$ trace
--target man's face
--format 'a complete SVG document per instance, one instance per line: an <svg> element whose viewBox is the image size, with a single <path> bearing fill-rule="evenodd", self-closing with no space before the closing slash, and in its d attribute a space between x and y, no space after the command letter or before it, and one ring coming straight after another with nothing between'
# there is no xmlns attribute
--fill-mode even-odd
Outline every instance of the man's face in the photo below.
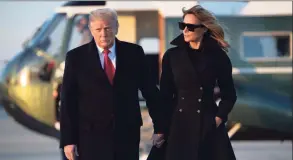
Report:
<svg viewBox="0 0 293 160"><path fill-rule="evenodd" d="M91 33L95 40L98 46L105 49L105 48L109 49L113 44L115 40L115 36L117 33L118 27L116 27L116 24L112 21L107 21L102 19L98 19L90 22L90 29Z"/></svg>

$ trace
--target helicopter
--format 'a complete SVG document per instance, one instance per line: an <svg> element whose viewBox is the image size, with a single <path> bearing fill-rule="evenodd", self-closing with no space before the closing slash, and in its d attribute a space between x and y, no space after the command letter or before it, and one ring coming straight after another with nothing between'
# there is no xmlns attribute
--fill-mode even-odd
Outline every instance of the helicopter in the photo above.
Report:
<svg viewBox="0 0 293 160"><path fill-rule="evenodd" d="M88 13L97 8L107 7L116 9L120 26L117 38L143 46L153 77L151 79L159 85L160 66L162 57L166 49L173 47L168 43L181 32L177 28L177 22L181 20L181 5L191 6L195 5L197 1L175 2L150 2L78 1L71 1L58 8L51 18L47 19L23 45L23 50L10 60L3 69L0 78L0 100L6 111L10 115L19 123L35 131L48 136L59 138L59 128L55 126L60 96L59 92L62 82L66 52L70 50L89 42L92 38L88 28ZM233 33L228 41L232 47L228 53L233 65L233 73L238 99L233 110L230 114L228 123L230 127L229 134L230 138L241 129L250 128L257 128L284 133L286 135L292 135L292 90L292 30L292 15L284 15L272 17L259 17L244 14L240 15L216 15L218 19L225 23ZM277 55L271 54L266 58L268 50L264 50L260 42L271 44L273 39L277 41L274 45ZM269 31L264 31L264 27L255 25L245 26L245 24L251 24L261 19ZM285 23L281 28L276 28L274 24ZM144 98L140 96L141 104L144 105ZM238 21L243 23L235 23Z"/></svg>

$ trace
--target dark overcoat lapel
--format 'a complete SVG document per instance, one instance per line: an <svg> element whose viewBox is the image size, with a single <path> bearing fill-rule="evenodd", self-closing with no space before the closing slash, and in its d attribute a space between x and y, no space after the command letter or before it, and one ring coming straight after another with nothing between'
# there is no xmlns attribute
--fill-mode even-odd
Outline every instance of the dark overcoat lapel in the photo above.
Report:
<svg viewBox="0 0 293 160"><path fill-rule="evenodd" d="M113 87L110 83L107 77L106 73L103 68L100 60L99 53L99 52L95 43L94 38L90 43L88 50L87 57L88 64L91 69L91 72L97 80L102 82L103 83L108 86L112 86ZM114 78L113 83L114 87L117 82L117 79L119 79L119 75L121 75L120 70L121 72L121 64L123 60L123 57L121 57L121 53L123 53L123 47L121 46L121 42L117 39L115 39L116 46L115 50L116 54L116 66Z"/></svg>

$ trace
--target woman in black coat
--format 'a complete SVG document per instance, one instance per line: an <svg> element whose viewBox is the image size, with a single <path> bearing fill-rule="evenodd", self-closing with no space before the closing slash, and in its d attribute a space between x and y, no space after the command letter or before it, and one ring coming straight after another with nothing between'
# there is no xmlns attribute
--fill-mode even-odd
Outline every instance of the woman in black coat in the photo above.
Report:
<svg viewBox="0 0 293 160"><path fill-rule="evenodd" d="M162 101L162 122L165 137L167 141L166 155L166 160L232 160L236 159L228 135L225 125L229 113L232 109L236 101L236 94L232 77L232 66L229 58L226 53L229 45L224 39L224 33L222 28L218 23L216 19L211 13L200 6L197 5L187 10L183 10L183 22L179 22L179 28L184 32L176 38L170 43L177 47L167 50L163 58L162 65L162 71L160 83L160 90ZM219 86L221 94L219 106L217 106L214 100L214 89L216 84Z"/></svg>

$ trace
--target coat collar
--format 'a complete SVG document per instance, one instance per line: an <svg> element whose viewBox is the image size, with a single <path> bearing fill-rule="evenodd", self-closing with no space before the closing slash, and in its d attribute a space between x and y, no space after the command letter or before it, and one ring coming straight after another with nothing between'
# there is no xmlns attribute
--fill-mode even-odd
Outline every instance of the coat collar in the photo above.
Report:
<svg viewBox="0 0 293 160"><path fill-rule="evenodd" d="M109 48L110 52L110 53L114 53L113 56L114 57L116 57L116 40L115 40L112 47ZM98 50L99 55L102 55L104 50L104 49L97 45L96 46Z"/></svg>
<svg viewBox="0 0 293 160"><path fill-rule="evenodd" d="M203 40L201 44L200 48L204 49L205 51L209 50L207 51L212 51L216 52L222 50L222 49L219 44L215 39L211 37L211 35L207 32L208 33L204 34ZM189 45L188 43L184 41L184 36L185 35L181 34L178 36L169 43L176 46L177 46L181 48L185 48L190 46Z"/></svg>
<svg viewBox="0 0 293 160"><path fill-rule="evenodd" d="M213 38L206 34L204 37L199 50L201 53L199 54L203 54L200 64L199 68L194 68L194 66L191 61L188 55L189 45L188 43L184 41L184 37L182 33L180 35L170 42L170 44L174 45L178 47L179 47L179 51L181 52L178 56L180 57L176 60L178 60L186 72L186 76L192 79L193 82L198 82L194 84L202 84L200 74L210 65L214 65L212 64L212 60L215 55L213 54L217 54L220 49L221 51L221 48L217 41L213 39Z"/></svg>

